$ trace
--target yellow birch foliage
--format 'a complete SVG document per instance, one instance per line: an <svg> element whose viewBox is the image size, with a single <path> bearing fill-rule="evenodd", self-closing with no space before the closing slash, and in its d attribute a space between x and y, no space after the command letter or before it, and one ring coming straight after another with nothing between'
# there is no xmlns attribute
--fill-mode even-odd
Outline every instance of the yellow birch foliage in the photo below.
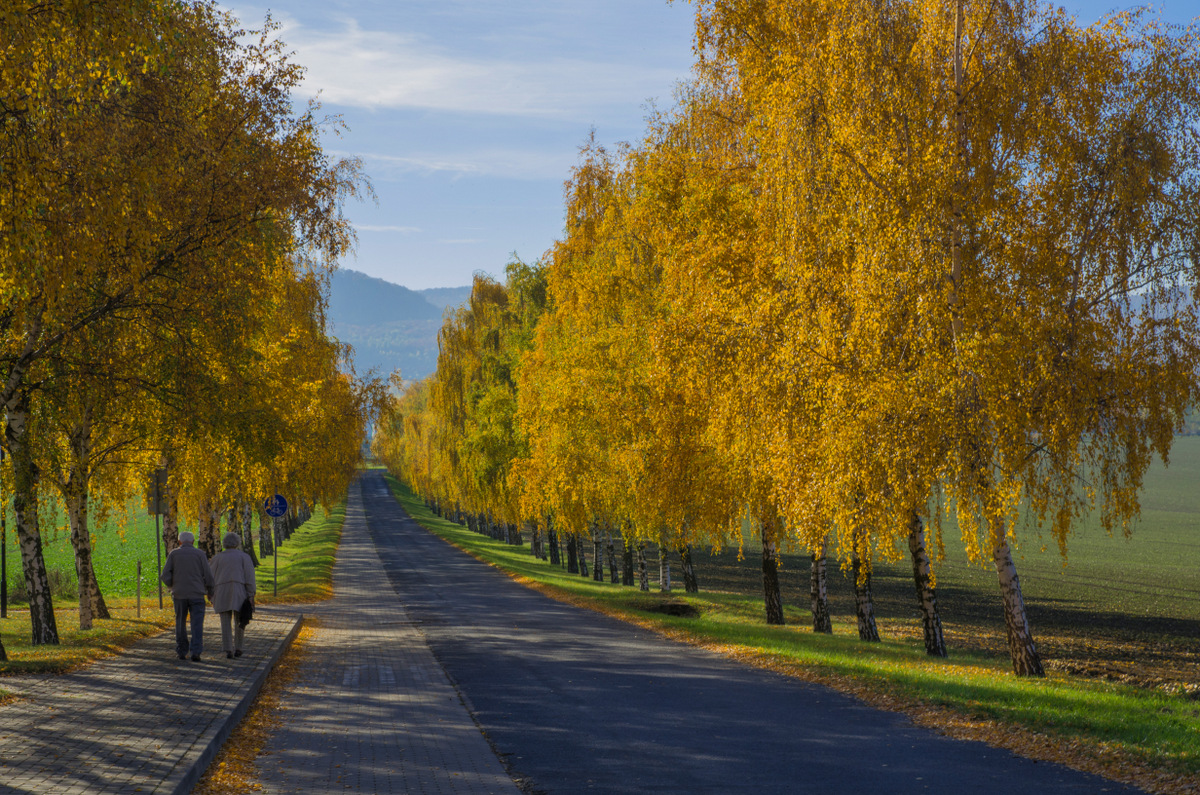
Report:
<svg viewBox="0 0 1200 795"><path fill-rule="evenodd" d="M903 511L926 503L939 487L957 507L968 549L976 559L988 554L1028 503L1064 546L1073 518L1097 503L1108 526L1126 522L1137 511L1136 492L1151 453L1167 454L1172 433L1195 396L1197 333L1189 300L1196 248L1196 37L1193 30L1176 35L1138 16L1118 15L1090 29L1032 3L830 3L719 2L700 4L702 44L736 63L740 90L753 115L765 244L784 290L801 294L787 343L813 372L811 396L823 416L820 433L790 445L815 445L818 455L782 455L792 521L804 522L802 506L824 503L843 532L862 525L878 536L884 551L904 533Z"/></svg>

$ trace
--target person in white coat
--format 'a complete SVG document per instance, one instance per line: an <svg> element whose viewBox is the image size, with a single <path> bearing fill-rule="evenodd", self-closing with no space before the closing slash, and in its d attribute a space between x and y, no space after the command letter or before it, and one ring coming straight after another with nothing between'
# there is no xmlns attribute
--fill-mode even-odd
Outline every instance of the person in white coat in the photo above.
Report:
<svg viewBox="0 0 1200 795"><path fill-rule="evenodd" d="M249 555L240 549L241 539L237 533L229 532L224 536L223 543L224 550L213 557L210 562L215 586L211 601L214 609L220 616L223 647L228 658L242 655L244 627L237 619L246 599L253 601L256 590L256 585L253 562Z"/></svg>

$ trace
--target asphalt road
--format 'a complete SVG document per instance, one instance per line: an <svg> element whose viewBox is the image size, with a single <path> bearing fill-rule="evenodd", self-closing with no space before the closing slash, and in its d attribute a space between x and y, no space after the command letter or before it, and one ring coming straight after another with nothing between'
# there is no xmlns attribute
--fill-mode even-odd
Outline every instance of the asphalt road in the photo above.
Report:
<svg viewBox="0 0 1200 795"><path fill-rule="evenodd" d="M389 495L379 472L366 474L363 493L369 528L391 583L510 772L530 793L752 793L872 794L941 793L978 795L1131 793L1139 791L1053 764L1034 762L982 744L952 740L917 726L901 715L876 710L835 691L746 666L592 612L552 601L451 547L416 524Z"/></svg>

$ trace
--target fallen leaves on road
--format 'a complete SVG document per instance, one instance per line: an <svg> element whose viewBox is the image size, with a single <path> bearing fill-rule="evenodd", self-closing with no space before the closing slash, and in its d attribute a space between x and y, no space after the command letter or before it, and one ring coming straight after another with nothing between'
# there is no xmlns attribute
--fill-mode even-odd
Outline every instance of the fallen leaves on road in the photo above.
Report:
<svg viewBox="0 0 1200 795"><path fill-rule="evenodd" d="M316 620L306 617L300 633L269 674L262 688L249 711L225 743L216 757L192 791L192 795L237 795L263 790L258 778L256 762L272 732L280 725L279 706L282 694L286 693L298 673L307 653L307 647L317 631Z"/></svg>

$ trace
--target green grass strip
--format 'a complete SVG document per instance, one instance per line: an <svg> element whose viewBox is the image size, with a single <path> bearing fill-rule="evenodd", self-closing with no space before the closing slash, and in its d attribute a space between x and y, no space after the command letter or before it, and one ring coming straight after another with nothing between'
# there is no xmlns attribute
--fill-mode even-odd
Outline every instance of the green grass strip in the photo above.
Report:
<svg viewBox="0 0 1200 795"><path fill-rule="evenodd" d="M265 603L303 603L323 600L332 596L332 573L345 517L346 503L342 501L327 512L319 508L278 550L278 595L274 596L274 557L262 558L256 572L259 600Z"/></svg>

